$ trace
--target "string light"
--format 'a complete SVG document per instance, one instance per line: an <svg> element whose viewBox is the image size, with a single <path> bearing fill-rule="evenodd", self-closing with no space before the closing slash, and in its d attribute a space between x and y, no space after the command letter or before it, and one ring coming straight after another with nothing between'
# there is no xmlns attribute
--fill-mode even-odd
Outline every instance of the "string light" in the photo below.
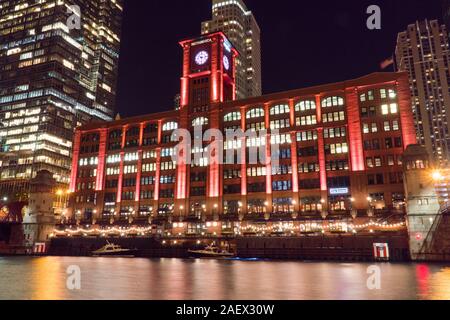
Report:
<svg viewBox="0 0 450 320"><path fill-rule="evenodd" d="M357 225L344 222L332 222L318 223L314 222L307 224L294 225L293 223L279 223L272 225L257 225L251 224L243 226L237 225L237 229L236 234L249 233L264 234L276 232L289 234L293 234L296 232L320 232L324 233L327 231L348 232L355 233L359 230L370 228L370 232L374 232L373 228L388 230L392 230L406 226L405 222L401 222L390 224L371 221L366 223ZM142 236L152 231L152 227L141 227L143 228L132 227L128 228L124 227L108 227L104 229L100 228L91 228L87 227L74 229L70 228L63 230L54 229L53 234L59 236L65 235L69 237L75 235L80 234L86 237L88 236L97 235L104 237L110 234L119 234L123 236L134 234ZM171 232L167 232L167 236L171 236ZM183 234L178 233L178 237ZM202 236L206 235L203 231Z"/></svg>

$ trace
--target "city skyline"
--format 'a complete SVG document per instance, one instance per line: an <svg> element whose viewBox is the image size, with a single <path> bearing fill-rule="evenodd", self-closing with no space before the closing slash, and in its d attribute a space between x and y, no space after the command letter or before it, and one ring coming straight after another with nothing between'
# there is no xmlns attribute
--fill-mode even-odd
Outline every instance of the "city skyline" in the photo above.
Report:
<svg viewBox="0 0 450 320"><path fill-rule="evenodd" d="M308 5L308 10L301 10L303 4L285 0L272 8L269 3L248 0L244 3L252 11L261 27L263 94L341 81L350 78L355 78L373 72L380 71L379 63L394 54L397 34L410 24L426 18L442 20L442 6L440 2L426 4L420 1L383 1L379 2L382 12L382 29L373 31L367 29L366 24L367 17L366 8L373 3L366 1L350 1L343 4L327 1L325 6L321 3ZM182 57L176 46L178 40L191 36L196 36L199 32L199 23L209 19L211 14L211 0L197 1L195 6L189 3L178 2L176 11L172 10L171 5L156 1L136 7L130 2L125 4L124 31L128 36L123 40L118 97L118 112L124 117L169 110L173 109L173 96L180 91L177 75L181 76L181 68L176 62ZM164 37L158 32L145 32L148 45L142 42L142 30L156 30L170 16L179 22L175 24L164 24ZM144 101L150 93L154 102L150 105ZM320 13L324 19L317 18ZM263 14L270 11L271 15ZM301 41L295 41L300 36ZM327 39L329 46L325 45Z"/></svg>
<svg viewBox="0 0 450 320"><path fill-rule="evenodd" d="M152 300L145 310L162 311L167 315L208 317L282 315L289 306L278 306L276 298L298 311L295 300L438 300L450 298L450 55L448 30L443 22L450 19L450 0L427 2L420 0L379 0L317 1L207 0L197 1L77 0L0 0L0 273L0 300ZM97 310L125 314L137 308L102 306ZM174 305L163 300L181 300Z"/></svg>

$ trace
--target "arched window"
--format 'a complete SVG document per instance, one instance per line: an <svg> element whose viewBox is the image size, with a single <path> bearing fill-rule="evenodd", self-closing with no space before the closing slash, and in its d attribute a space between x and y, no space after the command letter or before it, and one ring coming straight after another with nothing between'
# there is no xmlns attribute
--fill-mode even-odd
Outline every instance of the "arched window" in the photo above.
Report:
<svg viewBox="0 0 450 320"><path fill-rule="evenodd" d="M271 108L270 111L270 115L274 115L285 114L290 113L289 105L285 104L281 104L283 105L277 105Z"/></svg>
<svg viewBox="0 0 450 320"><path fill-rule="evenodd" d="M162 130L165 131L169 131L178 129L178 123L176 122L170 121L172 122L168 122L164 124Z"/></svg>
<svg viewBox="0 0 450 320"><path fill-rule="evenodd" d="M316 109L316 105L315 101L311 100L306 100L300 102L295 105L295 110L296 112L300 112L310 110L314 110Z"/></svg>
<svg viewBox="0 0 450 320"><path fill-rule="evenodd" d="M254 108L246 113L246 119L258 118L266 116L263 108Z"/></svg>
<svg viewBox="0 0 450 320"><path fill-rule="evenodd" d="M192 122L192 126L203 126L207 125L209 121L208 120L207 118L203 117L199 117L195 119Z"/></svg>
<svg viewBox="0 0 450 320"><path fill-rule="evenodd" d="M224 121L226 122L237 121L241 120L241 113L239 112L233 112L226 114L224 117Z"/></svg>
<svg viewBox="0 0 450 320"><path fill-rule="evenodd" d="M322 100L322 108L332 107L337 106L343 106L344 104L344 99L341 97L336 96L332 96Z"/></svg>

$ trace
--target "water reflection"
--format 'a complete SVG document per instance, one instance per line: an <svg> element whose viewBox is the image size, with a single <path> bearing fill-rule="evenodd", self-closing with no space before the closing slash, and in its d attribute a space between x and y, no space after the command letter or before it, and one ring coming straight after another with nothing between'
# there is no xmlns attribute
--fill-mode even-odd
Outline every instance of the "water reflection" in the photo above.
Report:
<svg viewBox="0 0 450 320"><path fill-rule="evenodd" d="M368 290L366 283L368 277L367 269L371 264L357 263L353 264L318 262L225 261L205 260L98 258L68 258L49 257L47 258L0 258L0 299L131 299L135 300L150 299L172 300L183 299L232 300L243 299L280 300L313 299L336 299L343 300L366 299L450 299L450 266L434 264L379 264L381 271L381 290ZM81 291L71 291L66 288L67 268L73 264L81 268Z"/></svg>

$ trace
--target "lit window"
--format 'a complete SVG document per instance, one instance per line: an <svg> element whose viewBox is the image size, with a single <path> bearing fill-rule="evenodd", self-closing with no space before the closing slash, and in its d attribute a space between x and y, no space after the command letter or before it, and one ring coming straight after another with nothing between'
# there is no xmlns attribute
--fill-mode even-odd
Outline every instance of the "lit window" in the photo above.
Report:
<svg viewBox="0 0 450 320"><path fill-rule="evenodd" d="M164 124L162 130L165 131L169 131L178 129L178 123L174 122L168 122Z"/></svg>
<svg viewBox="0 0 450 320"><path fill-rule="evenodd" d="M247 112L246 117L246 119L248 119L264 117L265 115L264 109L260 108L256 108Z"/></svg>
<svg viewBox="0 0 450 320"><path fill-rule="evenodd" d="M395 114L398 113L398 105L395 103L391 104L390 105L390 112L391 114Z"/></svg>
<svg viewBox="0 0 450 320"><path fill-rule="evenodd" d="M305 101L302 101L295 105L295 111L298 112L310 110L314 110L316 109L316 105L315 101L309 100Z"/></svg>
<svg viewBox="0 0 450 320"><path fill-rule="evenodd" d="M204 117L200 117L195 119L192 121L192 126L203 126L208 124L208 119Z"/></svg>
<svg viewBox="0 0 450 320"><path fill-rule="evenodd" d="M367 134L368 132L369 134L369 125L365 123L363 125L363 133Z"/></svg>
<svg viewBox="0 0 450 320"><path fill-rule="evenodd" d="M323 100L322 101L322 107L324 108L336 106L343 106L344 104L344 100L342 97L334 96L333 97L329 97Z"/></svg>
<svg viewBox="0 0 450 320"><path fill-rule="evenodd" d="M397 95L395 91L393 89L389 89L389 98L394 99L395 99Z"/></svg>
<svg viewBox="0 0 450 320"><path fill-rule="evenodd" d="M285 114L290 112L289 106L287 105L276 105L270 109L270 115L274 115Z"/></svg>
<svg viewBox="0 0 450 320"><path fill-rule="evenodd" d="M224 117L224 121L227 122L233 121L237 121L241 120L241 113L239 112L233 112L226 114Z"/></svg>

